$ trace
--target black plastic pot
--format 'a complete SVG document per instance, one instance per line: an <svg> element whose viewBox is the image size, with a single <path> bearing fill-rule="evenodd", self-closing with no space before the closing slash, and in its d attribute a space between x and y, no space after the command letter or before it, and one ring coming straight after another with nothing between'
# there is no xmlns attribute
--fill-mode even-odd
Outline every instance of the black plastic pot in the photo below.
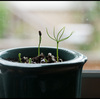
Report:
<svg viewBox="0 0 100 99"><path fill-rule="evenodd" d="M16 58L18 57L18 53L22 53L22 56L37 56L38 47L24 47L22 48L16 48L5 50L0 52L0 64L1 76L0 74L2 81L2 91L4 91L3 96L1 97L8 98L79 98L81 95L81 88L82 70L83 66L87 60L87 57L82 54L78 52L62 48L59 48L59 57L66 61L62 62L54 63L29 64L13 62L5 60L7 58ZM41 47L41 52L43 52L45 56L46 55L50 52L54 55L56 56L56 48L52 47Z"/></svg>

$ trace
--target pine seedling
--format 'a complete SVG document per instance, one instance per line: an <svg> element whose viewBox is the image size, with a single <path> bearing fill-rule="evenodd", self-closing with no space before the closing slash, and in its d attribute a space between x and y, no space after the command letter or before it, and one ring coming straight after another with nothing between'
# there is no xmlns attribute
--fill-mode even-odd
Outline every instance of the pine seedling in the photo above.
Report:
<svg viewBox="0 0 100 99"><path fill-rule="evenodd" d="M45 57L45 61L47 64L48 61Z"/></svg>
<svg viewBox="0 0 100 99"><path fill-rule="evenodd" d="M33 59L29 58L29 64L31 64L32 60Z"/></svg>
<svg viewBox="0 0 100 99"><path fill-rule="evenodd" d="M53 36L55 37L51 37L48 32L48 29L46 28L47 35L53 40L56 41L57 45L56 55L57 59L57 63L59 61L59 57L58 52L59 42L63 41L69 38L73 33L72 31L71 34L68 36L64 38L60 38L63 36L65 29L65 27L62 28L57 34L57 36L55 36L55 26L53 30ZM62 32L62 33L61 34L61 32Z"/></svg>
<svg viewBox="0 0 100 99"><path fill-rule="evenodd" d="M22 63L21 58L21 53L18 54L19 62Z"/></svg>
<svg viewBox="0 0 100 99"><path fill-rule="evenodd" d="M40 30L39 32L39 39L38 50L38 57L40 54L40 48L41 40L41 36L42 34Z"/></svg>

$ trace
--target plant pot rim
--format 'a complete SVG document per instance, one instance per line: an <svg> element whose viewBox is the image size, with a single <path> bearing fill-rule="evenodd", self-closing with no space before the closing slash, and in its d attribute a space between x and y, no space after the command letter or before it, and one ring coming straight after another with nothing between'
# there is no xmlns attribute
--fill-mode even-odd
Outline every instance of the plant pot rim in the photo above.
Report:
<svg viewBox="0 0 100 99"><path fill-rule="evenodd" d="M83 64L87 61L87 57L80 53L74 50L67 49L65 48L60 48L59 46L60 51L61 50L67 51L75 55L75 58L74 59L62 62L52 63L45 63L31 64L23 63L13 62L6 60L1 57L1 55L5 54L9 51L17 49L27 49L34 48L32 49L37 48L39 47L36 46L32 47L34 46L27 46L25 47L19 47L11 48L4 50L0 52L0 64L1 66L10 67L26 68L35 68L33 69L38 68L47 67L54 66L58 66L64 64L62 65L66 65L69 64L67 65L77 64L75 65L79 64ZM40 48L56 49L56 47L43 46L41 47Z"/></svg>

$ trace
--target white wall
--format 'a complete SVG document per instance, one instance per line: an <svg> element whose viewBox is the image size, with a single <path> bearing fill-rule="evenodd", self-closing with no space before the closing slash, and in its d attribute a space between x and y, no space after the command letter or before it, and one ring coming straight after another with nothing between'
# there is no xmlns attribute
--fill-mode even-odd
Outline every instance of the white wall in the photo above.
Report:
<svg viewBox="0 0 100 99"><path fill-rule="evenodd" d="M61 11L72 10L76 10L87 9L95 6L95 1L90 1L92 2L88 1L11 1L7 3L11 3L9 4L13 5L22 10L25 11L33 10L34 11Z"/></svg>

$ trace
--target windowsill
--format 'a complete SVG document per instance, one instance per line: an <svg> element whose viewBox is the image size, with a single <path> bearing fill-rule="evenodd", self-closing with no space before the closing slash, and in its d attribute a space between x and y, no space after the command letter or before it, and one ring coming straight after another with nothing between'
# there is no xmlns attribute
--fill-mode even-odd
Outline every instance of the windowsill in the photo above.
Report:
<svg viewBox="0 0 100 99"><path fill-rule="evenodd" d="M82 73L82 77L85 78L100 78L100 70L83 70Z"/></svg>

